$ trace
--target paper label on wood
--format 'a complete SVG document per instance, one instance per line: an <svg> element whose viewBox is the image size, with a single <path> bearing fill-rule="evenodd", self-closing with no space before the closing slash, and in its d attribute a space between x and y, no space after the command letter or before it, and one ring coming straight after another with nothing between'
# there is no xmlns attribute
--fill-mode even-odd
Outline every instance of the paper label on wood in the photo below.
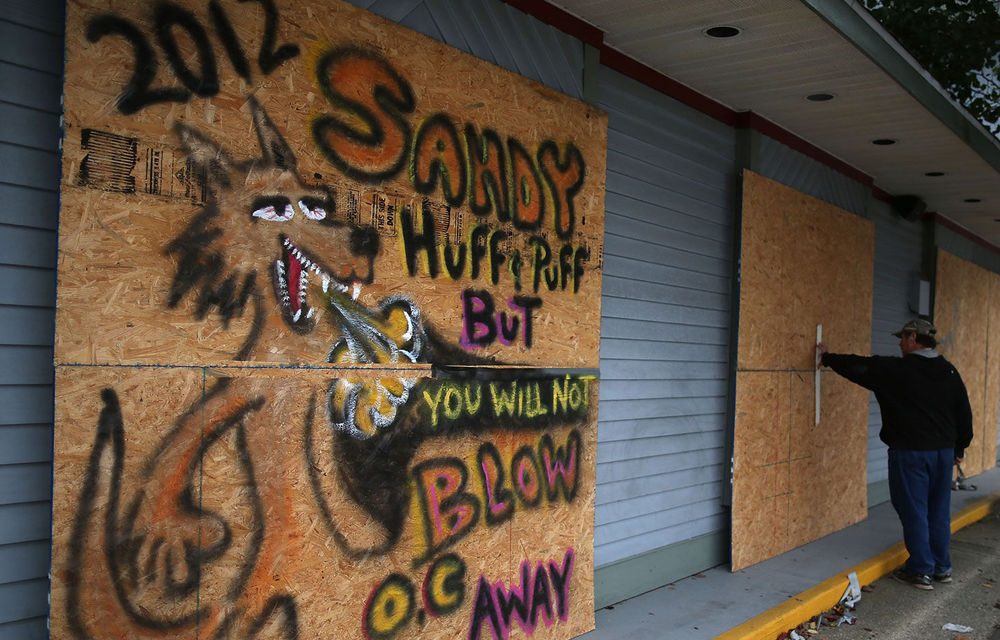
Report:
<svg viewBox="0 0 1000 640"><path fill-rule="evenodd" d="M71 638L442 638L571 638L593 628L593 535L602 250L607 119L601 111L341 2L173 1L133 4L83 1L68 3L56 349L57 377L52 636Z"/></svg>

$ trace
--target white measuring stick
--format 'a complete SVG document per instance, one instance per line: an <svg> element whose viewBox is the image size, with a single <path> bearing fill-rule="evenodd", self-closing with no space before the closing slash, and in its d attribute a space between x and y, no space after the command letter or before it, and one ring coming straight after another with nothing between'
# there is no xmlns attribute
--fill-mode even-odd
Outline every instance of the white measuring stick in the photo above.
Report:
<svg viewBox="0 0 1000 640"><path fill-rule="evenodd" d="M820 398L821 394L820 368L817 366L815 370L815 423L817 426L820 422L821 408ZM822 325L818 323L816 331L816 343L817 345L822 342Z"/></svg>

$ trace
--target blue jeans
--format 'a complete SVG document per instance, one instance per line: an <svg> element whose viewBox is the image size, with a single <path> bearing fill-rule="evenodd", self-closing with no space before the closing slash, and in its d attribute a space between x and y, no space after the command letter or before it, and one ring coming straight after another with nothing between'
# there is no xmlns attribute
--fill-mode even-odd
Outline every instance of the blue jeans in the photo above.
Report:
<svg viewBox="0 0 1000 640"><path fill-rule="evenodd" d="M950 536L950 504L954 450L948 448L928 451L912 450L889 450L888 458L889 485L891 502L899 517L903 528L905 546L909 554L905 569L910 573L928 575L950 571L952 567L949 554Z"/></svg>

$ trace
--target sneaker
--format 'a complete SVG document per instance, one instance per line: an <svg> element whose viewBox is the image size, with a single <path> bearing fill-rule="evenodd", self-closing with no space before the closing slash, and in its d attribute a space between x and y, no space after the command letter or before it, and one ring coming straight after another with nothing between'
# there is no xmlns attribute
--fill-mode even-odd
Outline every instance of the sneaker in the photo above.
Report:
<svg viewBox="0 0 1000 640"><path fill-rule="evenodd" d="M935 573L932 577L934 581L942 583L952 583L952 572L949 570L939 573Z"/></svg>
<svg viewBox="0 0 1000 640"><path fill-rule="evenodd" d="M922 574L913 574L901 568L894 571L891 574L894 579L903 583L912 585L916 588L924 590L933 590L930 577Z"/></svg>

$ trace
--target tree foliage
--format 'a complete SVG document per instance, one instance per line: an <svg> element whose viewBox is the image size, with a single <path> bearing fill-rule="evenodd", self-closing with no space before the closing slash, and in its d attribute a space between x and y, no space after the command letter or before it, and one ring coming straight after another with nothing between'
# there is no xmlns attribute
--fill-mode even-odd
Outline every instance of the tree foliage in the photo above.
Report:
<svg viewBox="0 0 1000 640"><path fill-rule="evenodd" d="M959 102L994 134L1000 133L1000 16L995 0L865 0L866 8L907 51Z"/></svg>

